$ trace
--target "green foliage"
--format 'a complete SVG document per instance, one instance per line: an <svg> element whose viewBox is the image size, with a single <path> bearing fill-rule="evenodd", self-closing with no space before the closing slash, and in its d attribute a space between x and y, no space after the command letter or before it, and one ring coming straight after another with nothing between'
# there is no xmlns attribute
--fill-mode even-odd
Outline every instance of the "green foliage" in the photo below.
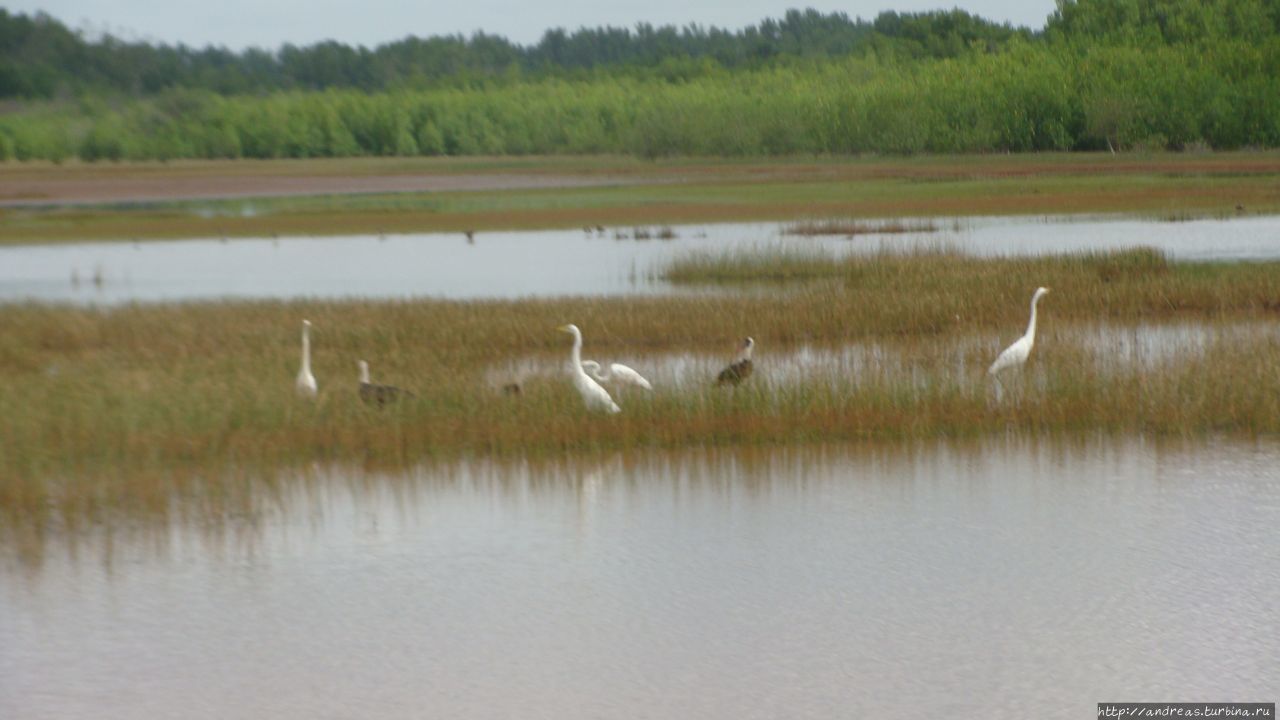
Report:
<svg viewBox="0 0 1280 720"><path fill-rule="evenodd" d="M369 51L333 43L236 54L82 40L45 15L32 19L0 12L0 94L47 95L68 86L127 90L131 96L90 94L76 103L28 101L0 120L4 158L61 160L77 152L84 160L618 153L644 157L883 153L1017 152L1078 149L1151 150L1280 145L1280 5L1272 0L1061 0L1043 38L990 23L960 11L881 15L873 22L797 10L736 33L696 27L549 31L536 46L522 48L490 36L413 39ZM44 77L74 56L95 75ZM122 67L115 60L151 57L164 63Z"/></svg>

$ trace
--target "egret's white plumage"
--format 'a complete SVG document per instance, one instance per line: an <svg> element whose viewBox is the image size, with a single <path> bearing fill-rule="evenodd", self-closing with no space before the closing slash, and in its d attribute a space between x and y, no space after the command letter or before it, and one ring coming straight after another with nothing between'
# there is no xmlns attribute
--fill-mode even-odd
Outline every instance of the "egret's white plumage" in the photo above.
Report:
<svg viewBox="0 0 1280 720"><path fill-rule="evenodd" d="M573 324L567 324L556 329L571 334L574 338L574 342L571 352L569 370L574 386L582 397L588 409L605 411L611 413L620 413L621 409L604 388L584 371L581 359L582 335L578 327Z"/></svg>
<svg viewBox="0 0 1280 720"><path fill-rule="evenodd" d="M1030 318L1025 334L1002 352L988 369L988 374L998 381L998 375L1007 369L1018 368L1025 364L1034 346L1037 321L1037 306L1040 299L1046 294L1050 292L1048 288L1040 287L1035 292L1032 298L1030 308Z"/></svg>
<svg viewBox="0 0 1280 720"><path fill-rule="evenodd" d="M620 363L611 363L607 372L602 373L600 364L593 360L586 360L582 362L582 367L598 381L602 383L610 382L619 385L632 385L649 391L653 390L651 383L633 368Z"/></svg>
<svg viewBox="0 0 1280 720"><path fill-rule="evenodd" d="M302 324L302 346L301 367L296 379L295 385L297 393L304 397L313 398L317 396L318 390L317 382L311 370L311 365L309 332L311 325L310 321L303 319Z"/></svg>

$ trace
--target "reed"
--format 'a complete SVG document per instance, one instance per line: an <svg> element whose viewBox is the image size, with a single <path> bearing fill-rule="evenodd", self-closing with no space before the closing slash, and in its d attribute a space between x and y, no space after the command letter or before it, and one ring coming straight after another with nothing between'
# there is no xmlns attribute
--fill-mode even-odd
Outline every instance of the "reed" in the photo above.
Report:
<svg viewBox="0 0 1280 720"><path fill-rule="evenodd" d="M782 232L789 235L808 236L841 235L852 237L857 235L923 233L937 232L939 228L936 222L919 220L864 221L849 219L827 219L823 220L810 220L787 225Z"/></svg>
<svg viewBox="0 0 1280 720"><path fill-rule="evenodd" d="M1224 332L1200 348L1174 351L1169 361L1152 365L1105 362L1069 329L1103 320L1117 323L1195 321L1214 327L1269 328L1280 313L1280 265L1175 263L1147 249L1115 254L984 260L943 253L832 259L839 272L777 292L642 298L572 298L516 302L273 302L126 307L104 310L34 305L6 306L0 321L0 522L66 526L129 512L175 512L175 507L231 509L241 506L249 479L278 469L339 462L403 468L429 459L487 455L537 455L579 450L962 436L1009 430L1054 433L1092 430L1173 434L1280 432L1280 342L1271 331ZM707 358L705 382L665 383L652 395L620 397L625 413L609 418L587 415L562 373L523 371L530 364L554 368L568 356L567 338L553 328L570 320L584 328L589 355L658 364L665 353L693 351ZM1025 376L1005 403L995 403L982 372L997 351L1022 331L1031 290L1040 283L1055 288L1041 306L1043 336ZM877 345L864 364L783 372L779 357L800 347L839 348L853 342ZM757 338L757 374L737 392L710 386L717 364L729 361L734 341L747 333ZM358 400L356 360L370 359L376 380L412 389L418 397L378 410ZM314 368L322 389L315 403L295 398L299 319L313 320ZM500 386L518 378L522 394L504 395Z"/></svg>

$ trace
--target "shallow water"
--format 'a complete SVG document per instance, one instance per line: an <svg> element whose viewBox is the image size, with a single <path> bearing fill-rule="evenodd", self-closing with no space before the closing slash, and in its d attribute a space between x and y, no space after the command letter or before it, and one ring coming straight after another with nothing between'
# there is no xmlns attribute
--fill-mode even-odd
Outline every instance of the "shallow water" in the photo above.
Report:
<svg viewBox="0 0 1280 720"><path fill-rule="evenodd" d="M1148 245L1166 250L1175 258L1245 260L1280 258L1280 215L1233 219L1177 222L1106 218L972 218L936 221L938 232L822 237L782 236L784 225L768 223L676 227L674 240L634 240L634 228L609 229L603 234L574 230L477 233L472 243L460 234L173 241L0 247L0 302L28 299L93 304L234 298L372 297L512 298L532 296L637 294L673 292L676 288L654 277L664 264L683 253L787 244L845 252L947 245L975 254L1035 254Z"/></svg>
<svg viewBox="0 0 1280 720"><path fill-rule="evenodd" d="M330 470L266 493L250 516L209 528L198 523L45 539L42 562L0 564L0 718L272 717L775 718L984 716L1091 717L1098 701L1120 699L1273 700L1280 657L1280 541L1280 445L1223 442L1171 447L1132 440L1069 444L1002 441L976 446L932 445L900 450L841 448L704 451L508 464L477 461L391 477Z"/></svg>
<svg viewBox="0 0 1280 720"><path fill-rule="evenodd" d="M758 342L754 351L754 373L750 383L777 389L818 382L848 385L880 380L891 382L908 381L922 387L932 383L952 383L962 387L974 383L987 383L986 369L1004 347L1018 338L1022 327L1003 332L955 333L936 339L920 337L904 343L891 340L853 342L836 346L802 345L779 349ZM1260 322L1219 323L1179 322L1158 324L1074 323L1041 324L1035 352L1040 355L1078 348L1100 373L1146 372L1199 359L1216 344L1247 343L1280 339L1280 324ZM680 351L660 353L598 356L587 337L582 357L608 363L620 362L640 373L659 389L700 387L709 384L734 357L734 349L718 353ZM553 355L527 356L494 365L487 370L487 382L496 390L505 385L562 377L568 364L564 352ZM622 391L633 395L638 391L628 387Z"/></svg>

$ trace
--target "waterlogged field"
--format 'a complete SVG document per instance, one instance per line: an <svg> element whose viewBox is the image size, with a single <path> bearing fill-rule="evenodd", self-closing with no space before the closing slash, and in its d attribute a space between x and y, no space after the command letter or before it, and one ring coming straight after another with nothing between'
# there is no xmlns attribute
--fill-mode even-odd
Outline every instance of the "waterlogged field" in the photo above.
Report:
<svg viewBox="0 0 1280 720"><path fill-rule="evenodd" d="M1110 249L1130 237L1127 225L990 222L965 245L953 220L807 221L772 230L764 242L734 243L690 233L636 241L635 226L576 232L544 245L550 263L589 246L616 275L618 251L655 250L624 273L627 295L572 295L575 279L505 300L305 298L285 287L278 300L135 304L108 262L95 280L87 245L5 250L74 258L91 305L8 303L0 308L0 717L314 716L341 710L392 718L435 714L626 718L647 707L683 717L892 715L949 712L1075 717L1136 688L1157 696L1264 698L1277 663L1274 543L1280 427L1280 272L1264 218L1127 224L1162 248ZM444 242L463 261L446 272L466 285L483 254L512 263L530 237L461 236L279 243L338 254L337 286L389 256L412 274L414 243ZM584 358L625 363L651 378L654 392L615 390L621 415L589 414L566 377L570 338L554 329L569 321L585 331ZM1031 291L1046 285L1032 360L996 392L985 368L1025 328ZM260 240L111 247L125 257L207 252L204 271ZM755 337L755 373L737 389L712 384L743 335ZM360 401L356 363L370 362L374 379L415 393L383 408ZM318 398L295 395L302 319L309 319ZM257 289L274 267L250 262L242 277Z"/></svg>
<svg viewBox="0 0 1280 720"><path fill-rule="evenodd" d="M0 317L0 456L5 471L0 498L10 522L42 527L169 510L176 498L214 509L233 503L244 478L319 461L406 467L427 459L477 455L521 456L587 450L972 436L1012 430L1031 433L1121 432L1165 435L1268 434L1280 431L1280 340L1272 329L1280 309L1280 264L1174 262L1155 250L1033 258L977 258L944 251L806 259L805 272L783 273L809 281L778 283L776 270L794 261L767 256L754 265L729 258L738 278L775 278L763 289L684 296L467 302L311 301L86 309L32 305L9 306ZM654 393L619 393L620 417L589 415L556 364L568 360L569 340L554 327L574 321L586 334L584 357L625 362L659 381ZM1023 331L1030 291L1041 283L1054 290L1041 304L1040 343L1027 370L998 402L982 373L1000 349ZM756 376L736 390L712 387L711 380L745 334L757 339ZM417 396L381 410L359 402L356 362L369 360L375 380L409 388ZM294 396L301 319L310 319L319 398L314 403ZM1150 363L1146 326L1202 325L1193 339L1172 339L1161 363ZM1117 351L1131 336L1138 349ZM671 274L690 272L677 262Z"/></svg>
<svg viewBox="0 0 1280 720"><path fill-rule="evenodd" d="M550 158L359 158L338 160L139 163L0 164L0 244L113 240L486 231L596 226L618 227L832 218L864 219L1098 213L1134 213L1165 219L1280 213L1280 155L1274 152L1192 154L1027 154L749 160L706 159L645 161L622 157Z"/></svg>

